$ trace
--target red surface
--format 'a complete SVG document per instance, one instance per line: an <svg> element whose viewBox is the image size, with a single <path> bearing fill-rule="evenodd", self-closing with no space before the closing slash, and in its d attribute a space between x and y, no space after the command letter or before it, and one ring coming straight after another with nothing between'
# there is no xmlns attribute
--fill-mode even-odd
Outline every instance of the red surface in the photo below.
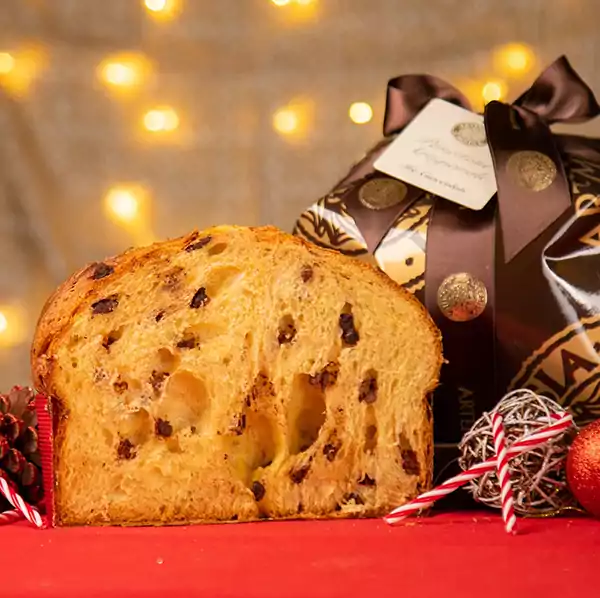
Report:
<svg viewBox="0 0 600 598"><path fill-rule="evenodd" d="M87 528L36 530L22 523L1 527L0 594L1 598L32 597L164 597L316 598L333 597L356 598L467 596L514 598L524 596L568 598L599 595L600 567L600 521L586 518L519 520L521 535L508 537L497 515L466 513L438 515L391 528L379 520L237 524L175 528Z"/></svg>

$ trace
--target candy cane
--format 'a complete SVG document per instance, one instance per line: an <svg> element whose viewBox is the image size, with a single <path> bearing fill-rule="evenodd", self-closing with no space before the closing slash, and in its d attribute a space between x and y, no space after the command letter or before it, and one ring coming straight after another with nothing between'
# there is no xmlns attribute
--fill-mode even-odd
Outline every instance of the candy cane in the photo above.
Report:
<svg viewBox="0 0 600 598"><path fill-rule="evenodd" d="M497 468L497 459L494 457L477 464L460 474L451 478L436 488L419 496L409 503L395 509L383 519L392 526L405 518L421 510L430 506L437 500L445 496L474 479ZM534 449L545 444L548 440L561 434L572 426L572 416L567 413L560 415L551 415L555 422L517 441L508 448L507 453L511 457Z"/></svg>
<svg viewBox="0 0 600 598"><path fill-rule="evenodd" d="M36 508L29 505L15 492L12 489L4 478L0 476L0 491L12 506L27 520L38 528L44 528L44 523L40 514Z"/></svg>
<svg viewBox="0 0 600 598"><path fill-rule="evenodd" d="M514 510L514 500L512 486L508 466L508 457L502 416L496 411L492 417L494 443L498 465L497 474L500 483L502 504L502 513L503 519L507 533L515 533L517 521Z"/></svg>
<svg viewBox="0 0 600 598"><path fill-rule="evenodd" d="M19 521L23 519L23 515L17 510L11 510L0 513L0 526L5 525Z"/></svg>

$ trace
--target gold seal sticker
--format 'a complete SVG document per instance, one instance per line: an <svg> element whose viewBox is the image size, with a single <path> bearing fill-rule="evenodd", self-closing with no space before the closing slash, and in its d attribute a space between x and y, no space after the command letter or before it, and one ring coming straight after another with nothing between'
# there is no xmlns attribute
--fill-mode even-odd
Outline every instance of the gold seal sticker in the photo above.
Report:
<svg viewBox="0 0 600 598"><path fill-rule="evenodd" d="M394 179L379 178L369 180L362 185L359 191L358 197L361 204L370 209L375 210L383 210L394 206L400 203L405 197L407 193L407 187L401 182Z"/></svg>
<svg viewBox="0 0 600 598"><path fill-rule="evenodd" d="M521 186L529 190L537 192L542 191L550 186L557 176L557 169L555 163L546 155L536 151L518 151L511 155L507 163L507 171L514 181Z"/></svg>
<svg viewBox="0 0 600 598"><path fill-rule="evenodd" d="M445 317L456 322L466 322L475 319L483 313L487 303L487 290L484 284L478 279L467 273L456 273L445 278L438 289L437 298L438 306Z"/></svg>
<svg viewBox="0 0 600 598"><path fill-rule="evenodd" d="M484 125L480 123L471 122L457 123L451 130L451 133L456 140L464 145L471 146L479 146L479 147L487 145L487 139Z"/></svg>

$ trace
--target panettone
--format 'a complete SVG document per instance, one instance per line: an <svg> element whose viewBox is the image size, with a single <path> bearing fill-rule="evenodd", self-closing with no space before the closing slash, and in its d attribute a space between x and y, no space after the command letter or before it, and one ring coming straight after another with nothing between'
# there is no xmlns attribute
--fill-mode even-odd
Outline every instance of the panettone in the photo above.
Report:
<svg viewBox="0 0 600 598"><path fill-rule="evenodd" d="M312 246L272 228L221 227L143 248L85 268L60 287L47 304L39 321L32 352L33 373L38 389L50 397L54 426L54 510L56 524L151 524L291 518L309 518L380 515L415 496L430 484L432 465L432 427L427 395L435 387L442 358L439 333L420 303L381 272L357 260Z"/></svg>

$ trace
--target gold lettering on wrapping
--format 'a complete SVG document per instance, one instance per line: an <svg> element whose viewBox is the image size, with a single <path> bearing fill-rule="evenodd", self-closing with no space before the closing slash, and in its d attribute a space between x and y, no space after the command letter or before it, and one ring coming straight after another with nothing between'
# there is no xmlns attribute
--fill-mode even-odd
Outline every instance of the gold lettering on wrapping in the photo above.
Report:
<svg viewBox="0 0 600 598"><path fill-rule="evenodd" d="M563 384L552 378L543 370L536 373L535 378L544 384L559 396L562 396L576 381L576 373L583 369L587 372L590 372L596 368L597 364L585 358L566 349L561 349L560 354L562 364Z"/></svg>
<svg viewBox="0 0 600 598"><path fill-rule="evenodd" d="M577 187L582 186L588 186L590 181L600 183L600 179L597 175L597 170L594 166L579 159L573 159L570 169L571 179L578 175L582 177L585 181L577 181Z"/></svg>
<svg viewBox="0 0 600 598"><path fill-rule="evenodd" d="M600 213L600 196L592 194L582 194L575 200L575 212L578 217L588 216Z"/></svg>
<svg viewBox="0 0 600 598"><path fill-rule="evenodd" d="M473 391L470 390L463 387L458 387L459 399L459 412L461 432L465 432L471 429L471 428L475 422L476 416L476 409Z"/></svg>
<svg viewBox="0 0 600 598"><path fill-rule="evenodd" d="M600 246L600 225L598 225L592 229L587 233L580 238L579 240L581 243L596 247Z"/></svg>

